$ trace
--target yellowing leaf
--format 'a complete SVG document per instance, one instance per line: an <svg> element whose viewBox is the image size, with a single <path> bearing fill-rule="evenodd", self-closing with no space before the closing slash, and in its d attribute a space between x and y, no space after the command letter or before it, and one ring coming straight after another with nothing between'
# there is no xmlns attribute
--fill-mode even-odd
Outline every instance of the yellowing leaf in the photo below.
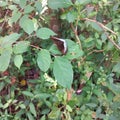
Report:
<svg viewBox="0 0 120 120"><path fill-rule="evenodd" d="M21 79L23 80L20 80L20 85L22 86L26 86L27 85L27 81L25 79Z"/></svg>

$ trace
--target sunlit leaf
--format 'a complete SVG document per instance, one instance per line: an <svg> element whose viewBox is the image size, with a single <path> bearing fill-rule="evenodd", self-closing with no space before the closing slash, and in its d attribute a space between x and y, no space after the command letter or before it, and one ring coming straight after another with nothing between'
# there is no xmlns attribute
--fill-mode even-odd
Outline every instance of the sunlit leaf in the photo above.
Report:
<svg viewBox="0 0 120 120"><path fill-rule="evenodd" d="M61 110L57 109L54 108L48 115L49 120L50 119L55 119L53 120L57 119L60 113L60 111Z"/></svg>
<svg viewBox="0 0 120 120"><path fill-rule="evenodd" d="M42 39L47 39L51 37L49 36L53 36L57 34L55 33L51 30L48 28L43 27L45 28L40 28L36 33L37 37L41 38Z"/></svg>
<svg viewBox="0 0 120 120"><path fill-rule="evenodd" d="M66 109L70 112L72 112L72 108L68 105L66 105Z"/></svg>

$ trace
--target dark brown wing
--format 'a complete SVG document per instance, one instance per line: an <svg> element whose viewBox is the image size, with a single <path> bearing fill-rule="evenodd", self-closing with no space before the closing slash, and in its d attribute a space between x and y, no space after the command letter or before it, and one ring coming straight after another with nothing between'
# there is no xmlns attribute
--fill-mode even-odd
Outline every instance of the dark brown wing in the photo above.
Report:
<svg viewBox="0 0 120 120"><path fill-rule="evenodd" d="M51 37L51 38L55 44L56 44L58 48L61 52L64 56L67 52L67 44L65 40L60 38L55 37Z"/></svg>

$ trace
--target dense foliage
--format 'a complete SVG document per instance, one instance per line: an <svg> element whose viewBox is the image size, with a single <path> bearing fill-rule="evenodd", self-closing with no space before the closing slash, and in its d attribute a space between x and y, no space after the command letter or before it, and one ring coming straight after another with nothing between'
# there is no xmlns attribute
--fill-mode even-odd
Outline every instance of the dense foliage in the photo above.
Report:
<svg viewBox="0 0 120 120"><path fill-rule="evenodd" d="M0 120L119 120L120 110L120 79L119 81L120 73L120 24L120 4L119 0L0 0ZM57 44L61 44L52 39L52 36L62 39L64 43L61 50ZM63 49L66 49L63 55Z"/></svg>

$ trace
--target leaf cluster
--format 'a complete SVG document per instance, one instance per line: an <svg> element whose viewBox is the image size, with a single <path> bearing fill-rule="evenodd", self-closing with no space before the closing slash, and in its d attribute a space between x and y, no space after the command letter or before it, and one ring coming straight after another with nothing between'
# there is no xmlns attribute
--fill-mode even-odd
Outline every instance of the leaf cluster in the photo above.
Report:
<svg viewBox="0 0 120 120"><path fill-rule="evenodd" d="M119 55L120 47L120 24L119 19L120 17L119 12L120 4L119 0L53 0L1 0L0 3L0 76L0 119L3 120L66 120L114 120L119 120L119 110L120 104L119 100L120 96L120 87L119 83L120 73L120 53ZM64 42L62 50L67 46L67 51L64 55L62 53L51 36L55 36L59 39Z"/></svg>

